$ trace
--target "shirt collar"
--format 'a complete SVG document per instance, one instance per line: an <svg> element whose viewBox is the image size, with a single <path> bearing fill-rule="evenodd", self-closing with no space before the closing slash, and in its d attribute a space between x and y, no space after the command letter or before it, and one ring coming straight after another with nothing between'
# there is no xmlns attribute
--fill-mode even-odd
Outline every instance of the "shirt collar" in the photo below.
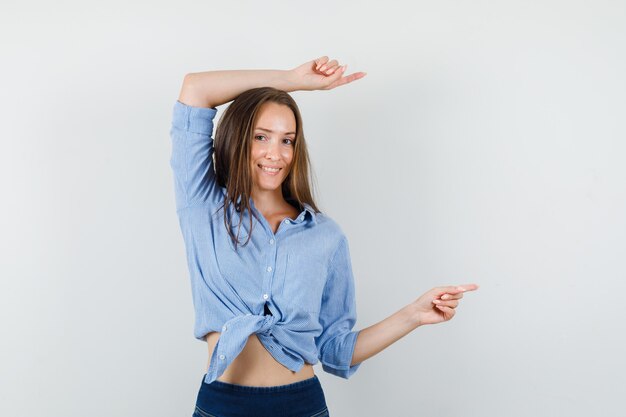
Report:
<svg viewBox="0 0 626 417"><path fill-rule="evenodd" d="M308 204L307 203L303 203L303 204L305 211L309 212L313 224L317 224L317 214L313 208Z"/></svg>
<svg viewBox="0 0 626 417"><path fill-rule="evenodd" d="M313 208L308 204L308 203L304 202L302 204L304 208L305 214L306 216L306 212L308 212L313 223L313 224L317 224L317 214ZM250 196L250 201L251 207L255 210L257 210L253 200ZM295 221L301 221L296 218L297 220Z"/></svg>

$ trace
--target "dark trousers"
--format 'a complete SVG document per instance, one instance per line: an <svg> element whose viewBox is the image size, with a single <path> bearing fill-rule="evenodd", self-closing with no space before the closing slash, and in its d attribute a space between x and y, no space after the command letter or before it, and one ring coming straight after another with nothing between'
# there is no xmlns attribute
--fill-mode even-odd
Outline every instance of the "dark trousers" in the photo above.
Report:
<svg viewBox="0 0 626 417"><path fill-rule="evenodd" d="M227 383L217 380L209 384L205 383L203 377L196 403L196 407L192 417L263 417L267 416L278 417L329 417L330 415L328 411L323 390L317 376L308 379L285 385L264 387L260 386L246 386Z"/></svg>

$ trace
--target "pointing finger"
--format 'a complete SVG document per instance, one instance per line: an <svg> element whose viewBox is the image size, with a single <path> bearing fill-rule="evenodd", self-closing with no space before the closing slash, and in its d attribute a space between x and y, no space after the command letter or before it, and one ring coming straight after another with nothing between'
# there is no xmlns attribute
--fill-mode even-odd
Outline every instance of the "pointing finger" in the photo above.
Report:
<svg viewBox="0 0 626 417"><path fill-rule="evenodd" d="M457 287L460 289L465 292L469 291L473 291L478 289L480 287L476 284L467 284Z"/></svg>
<svg viewBox="0 0 626 417"><path fill-rule="evenodd" d="M479 286L475 284L465 284L467 285L454 286L450 286L442 287L438 288L438 292L436 294L437 297L441 297L444 294L454 294L454 295L470 291L476 290Z"/></svg>
<svg viewBox="0 0 626 417"><path fill-rule="evenodd" d="M364 72L356 72L349 75L344 76L346 68L347 68L347 64L343 66L336 69L334 73L329 79L331 79L331 84L324 89L332 89L352 82L362 78L367 74ZM339 74L340 76L334 79L333 77Z"/></svg>

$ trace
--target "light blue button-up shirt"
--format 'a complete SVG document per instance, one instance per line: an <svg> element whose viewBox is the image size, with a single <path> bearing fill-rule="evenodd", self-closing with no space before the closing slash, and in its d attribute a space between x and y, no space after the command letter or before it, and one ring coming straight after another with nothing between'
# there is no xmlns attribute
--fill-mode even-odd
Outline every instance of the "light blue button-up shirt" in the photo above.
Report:
<svg viewBox="0 0 626 417"><path fill-rule="evenodd" d="M347 238L338 224L324 213L316 212L306 203L296 219L284 218L275 234L250 197L251 206L261 221L253 217L252 236L247 245L238 244L237 252L224 224L222 203L227 189L217 184L213 163L213 121L218 109L193 107L176 100L170 133L172 144L170 164L173 171L176 209L185 245L195 314L194 337L204 341L207 333L213 331L222 332L212 355L205 382L210 383L218 378L244 347L250 334L256 333L261 343L276 360L292 371L298 372L305 363L316 364L319 359L325 372L348 379L359 367L361 363L350 366L358 332L353 330L356 319L355 289ZM242 215L240 242L244 243L249 234L250 212L238 213L230 205L234 232ZM266 304L271 314L264 314Z"/></svg>

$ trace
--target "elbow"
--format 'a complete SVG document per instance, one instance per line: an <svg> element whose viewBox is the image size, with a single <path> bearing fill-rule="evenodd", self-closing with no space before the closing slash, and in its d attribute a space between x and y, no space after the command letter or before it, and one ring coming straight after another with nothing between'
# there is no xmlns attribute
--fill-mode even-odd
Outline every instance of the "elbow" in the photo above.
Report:
<svg viewBox="0 0 626 417"><path fill-rule="evenodd" d="M193 73L188 73L184 75L183 80L183 85L190 85L193 83L195 76L195 74Z"/></svg>
<svg viewBox="0 0 626 417"><path fill-rule="evenodd" d="M193 73L189 73L184 76L181 88L181 92L185 91L189 91L193 89L196 83L196 79Z"/></svg>
<svg viewBox="0 0 626 417"><path fill-rule="evenodd" d="M214 103L210 103L202 92L202 90L198 84L197 78L194 73L185 74L178 99L178 101L187 105L195 107L210 108L215 108Z"/></svg>
<svg viewBox="0 0 626 417"><path fill-rule="evenodd" d="M355 373L359 368L363 360L354 357L354 351L359 331L350 331L350 332L338 335L330 339L320 346L320 351L319 358L322 363L322 367L325 372L347 379Z"/></svg>

